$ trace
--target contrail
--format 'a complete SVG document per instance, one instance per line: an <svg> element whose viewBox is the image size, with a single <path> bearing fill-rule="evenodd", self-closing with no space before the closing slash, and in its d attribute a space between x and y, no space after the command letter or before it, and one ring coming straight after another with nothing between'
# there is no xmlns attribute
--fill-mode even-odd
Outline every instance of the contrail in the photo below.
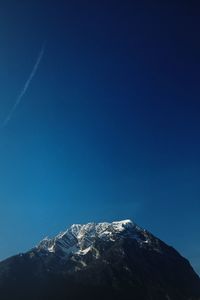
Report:
<svg viewBox="0 0 200 300"><path fill-rule="evenodd" d="M35 64L26 82L25 83L23 88L17 98L14 104L4 121L2 127L5 127L8 123L12 117L13 114L20 103L22 99L26 93L32 80L34 77L37 71L44 54L45 48L45 44L44 42L40 51Z"/></svg>

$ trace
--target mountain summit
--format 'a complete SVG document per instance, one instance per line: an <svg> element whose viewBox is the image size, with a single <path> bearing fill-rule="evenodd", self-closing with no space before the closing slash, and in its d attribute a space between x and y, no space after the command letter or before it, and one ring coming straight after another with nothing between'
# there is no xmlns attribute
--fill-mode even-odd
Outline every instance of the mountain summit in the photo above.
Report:
<svg viewBox="0 0 200 300"><path fill-rule="evenodd" d="M118 239L126 238L128 237L137 241L140 246L144 244L148 244L152 246L151 241L151 236L144 230L139 227L130 220L123 220L110 223L106 222L100 223L90 223L82 225L78 224L74 224L67 230L60 233L55 237L51 239L47 238L41 241L37 248L40 251L44 250L45 251L54 253L61 256L66 257L70 255L84 255L91 252L95 249L95 243L97 240L107 242L114 242Z"/></svg>
<svg viewBox="0 0 200 300"><path fill-rule="evenodd" d="M177 251L134 223L130 219L116 222L90 223L84 225L76 224L52 238L45 238L35 247L28 252L14 256L0 263L0 299L5 300L18 299L43 300L56 299L60 300L90 299L111 299L162 300L200 300L200 280L187 260L180 255Z"/></svg>

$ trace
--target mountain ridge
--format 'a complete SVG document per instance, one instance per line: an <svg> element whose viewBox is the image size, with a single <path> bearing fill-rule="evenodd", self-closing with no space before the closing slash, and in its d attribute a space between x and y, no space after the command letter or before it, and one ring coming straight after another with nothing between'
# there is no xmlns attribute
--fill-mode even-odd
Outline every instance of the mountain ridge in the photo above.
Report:
<svg viewBox="0 0 200 300"><path fill-rule="evenodd" d="M115 221L110 223L108 222L101 222L97 223L95 222L91 222L84 224L73 224L66 230L61 232L52 238L45 237L36 247L36 248L45 250L51 252L56 252L56 248L64 249L62 250L67 254L71 253L69 252L75 253L76 249L81 255L81 250L84 254L91 245L95 238L99 238L105 240L115 241L116 235L124 233L129 233L132 239L136 239L142 243L149 243L150 241L148 238L147 230L143 229L131 220L127 219L128 220Z"/></svg>
<svg viewBox="0 0 200 300"><path fill-rule="evenodd" d="M81 297L89 299L108 299L167 300L200 300L200 279L188 261L176 251L173 247L169 246L149 232L130 220L122 220L122 221L80 224L75 224L52 238L45 238L35 247L26 252L12 257L0 263L0 296L3 295L3 300L20 299L43 300L56 299L63 300L68 299L75 300Z"/></svg>

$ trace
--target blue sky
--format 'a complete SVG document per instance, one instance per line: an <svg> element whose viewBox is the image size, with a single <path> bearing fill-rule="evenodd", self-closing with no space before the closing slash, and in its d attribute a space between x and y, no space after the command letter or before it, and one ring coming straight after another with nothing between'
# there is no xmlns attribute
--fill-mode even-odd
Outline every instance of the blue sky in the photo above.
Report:
<svg viewBox="0 0 200 300"><path fill-rule="evenodd" d="M130 218L176 248L191 261L196 270L200 272L200 242L198 234L200 230L199 212L200 208L200 147L199 56L200 44L198 39L200 27L196 4L161 3L142 1L77 1L14 1L7 0L0 3L0 83L0 121L2 125L29 77L44 42L46 42L45 51L37 71L20 103L7 124L0 129L0 259L30 248L46 235L52 235L74 223L82 223L90 221L108 221Z"/></svg>

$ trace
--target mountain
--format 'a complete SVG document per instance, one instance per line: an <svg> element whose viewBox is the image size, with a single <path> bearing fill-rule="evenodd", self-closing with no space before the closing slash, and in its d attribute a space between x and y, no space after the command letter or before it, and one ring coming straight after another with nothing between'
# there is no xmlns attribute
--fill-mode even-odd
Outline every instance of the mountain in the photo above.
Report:
<svg viewBox="0 0 200 300"><path fill-rule="evenodd" d="M108 223L90 223L83 225L77 224L60 233L52 239L46 238L28 252L19 254L0 262L0 300L68 300L85 299L126 300L130 299L141 300L200 300L200 279L191 267L190 263L173 248L167 245L146 230L141 228L130 220Z"/></svg>

